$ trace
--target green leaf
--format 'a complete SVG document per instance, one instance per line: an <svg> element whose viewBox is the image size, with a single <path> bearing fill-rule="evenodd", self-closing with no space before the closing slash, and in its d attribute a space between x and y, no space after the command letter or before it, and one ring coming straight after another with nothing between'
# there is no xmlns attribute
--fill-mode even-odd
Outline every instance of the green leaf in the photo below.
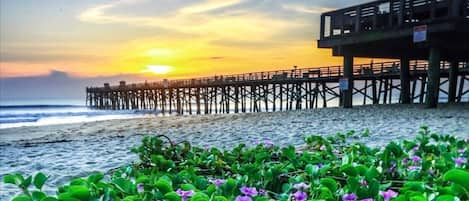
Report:
<svg viewBox="0 0 469 201"><path fill-rule="evenodd" d="M21 182L20 187L23 188L28 188L30 185L32 181L32 176L28 176L26 179Z"/></svg>
<svg viewBox="0 0 469 201"><path fill-rule="evenodd" d="M42 192L38 191L34 191L33 193L32 191L32 197L34 201L40 201L47 196L46 195L46 194Z"/></svg>
<svg viewBox="0 0 469 201"><path fill-rule="evenodd" d="M3 178L3 182L9 184L13 184L17 185L18 184L16 178L16 176L11 174L7 174L9 175L5 175Z"/></svg>
<svg viewBox="0 0 469 201"><path fill-rule="evenodd" d="M22 196L18 196L12 199L12 201L32 201L31 198L27 197L28 196L20 195Z"/></svg>
<svg viewBox="0 0 469 201"><path fill-rule="evenodd" d="M353 177L358 175L358 170L357 172L356 168L349 164L344 164L346 165L342 165L340 169L343 172L349 176L353 176Z"/></svg>
<svg viewBox="0 0 469 201"><path fill-rule="evenodd" d="M334 179L330 178L323 178L320 180L320 184L326 187L332 192L336 192L338 188L338 184L337 183Z"/></svg>
<svg viewBox="0 0 469 201"><path fill-rule="evenodd" d="M171 182L169 182L165 179L160 178L155 184L156 187L161 193L165 194L173 191L173 189L170 183Z"/></svg>
<svg viewBox="0 0 469 201"><path fill-rule="evenodd" d="M469 172L461 169L452 169L445 173L443 177L445 181L450 181L457 184L462 186L463 187L468 191L469 191Z"/></svg>
<svg viewBox="0 0 469 201"><path fill-rule="evenodd" d="M227 179L226 183L222 186L223 192L225 196L229 196L233 195L235 190L236 190L237 185L236 180L235 180L231 178Z"/></svg>
<svg viewBox="0 0 469 201"><path fill-rule="evenodd" d="M134 194L135 194L136 190L136 186L131 182L130 181L123 178L117 178L112 181L112 182L116 187L118 191L122 192L129 195Z"/></svg>
<svg viewBox="0 0 469 201"><path fill-rule="evenodd" d="M427 199L421 195L417 195L419 196L414 196L410 197L409 201L427 201Z"/></svg>
<svg viewBox="0 0 469 201"><path fill-rule="evenodd" d="M367 180L371 180L377 178L380 174L378 170L374 167L370 167L366 173L365 172L365 176Z"/></svg>
<svg viewBox="0 0 469 201"><path fill-rule="evenodd" d="M40 190L41 188L42 190L42 188L45 183L47 179L47 176L44 174L40 172L38 173L34 176L34 178L33 183L36 188Z"/></svg>
<svg viewBox="0 0 469 201"><path fill-rule="evenodd" d="M181 184L181 189L185 191L191 190L195 190L196 188L194 185L190 184Z"/></svg>
<svg viewBox="0 0 469 201"><path fill-rule="evenodd" d="M164 196L164 199L170 201L181 201L181 198L177 193L173 192L168 192L170 193L166 193Z"/></svg>
<svg viewBox="0 0 469 201"><path fill-rule="evenodd" d="M91 183L95 183L95 184L102 180L104 178L104 174L100 173L98 173L96 174L91 175L88 177L88 181Z"/></svg>
<svg viewBox="0 0 469 201"><path fill-rule="evenodd" d="M63 193L59 195L58 198L59 201L80 201L80 199L73 197L71 193Z"/></svg>
<svg viewBox="0 0 469 201"><path fill-rule="evenodd" d="M59 200L53 197L44 197L44 198L39 201L57 201Z"/></svg>
<svg viewBox="0 0 469 201"><path fill-rule="evenodd" d="M68 192L71 196L72 197L76 198L82 201L86 201L90 200L91 195L90 194L90 190L85 186L70 186L68 190Z"/></svg>
<svg viewBox="0 0 469 201"><path fill-rule="evenodd" d="M209 196L204 193L200 192L196 193L195 192L194 196L189 199L189 201L208 201L210 200Z"/></svg>
<svg viewBox="0 0 469 201"><path fill-rule="evenodd" d="M412 182L413 181L405 183L402 189L403 192L408 191L424 192L425 190L424 182L418 182L414 181Z"/></svg>
<svg viewBox="0 0 469 201"><path fill-rule="evenodd" d="M214 199L214 201L228 201L228 199L226 197L222 196L215 196Z"/></svg>
<svg viewBox="0 0 469 201"><path fill-rule="evenodd" d="M437 201L455 201L455 197L452 195L441 195L437 197L436 200Z"/></svg>

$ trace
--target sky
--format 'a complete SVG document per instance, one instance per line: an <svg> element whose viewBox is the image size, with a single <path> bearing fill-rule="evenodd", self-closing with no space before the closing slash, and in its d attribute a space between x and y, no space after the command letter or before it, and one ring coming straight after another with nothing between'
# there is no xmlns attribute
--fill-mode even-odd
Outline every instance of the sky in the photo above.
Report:
<svg viewBox="0 0 469 201"><path fill-rule="evenodd" d="M14 79L40 77L47 79L58 72L72 78L83 79L114 77L143 77L150 80L166 78L171 79L282 69L288 69L293 66L308 67L335 65L341 63L341 58L331 56L331 50L316 48L316 41L319 36L319 13L364 2L364 0L184 0L123 0L119 1L81 0L0 0L0 79L7 80L10 85Z"/></svg>

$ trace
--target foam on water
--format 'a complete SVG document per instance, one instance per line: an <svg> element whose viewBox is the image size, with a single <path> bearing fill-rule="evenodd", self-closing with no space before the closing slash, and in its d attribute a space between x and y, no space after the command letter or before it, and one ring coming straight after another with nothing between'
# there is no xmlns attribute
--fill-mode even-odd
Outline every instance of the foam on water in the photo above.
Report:
<svg viewBox="0 0 469 201"><path fill-rule="evenodd" d="M59 124L87 122L104 120L134 118L142 117L149 113L156 113L156 111L137 111L133 110L121 111L99 110L95 110L79 105L44 105L0 105L0 129L5 128L28 126L35 126Z"/></svg>

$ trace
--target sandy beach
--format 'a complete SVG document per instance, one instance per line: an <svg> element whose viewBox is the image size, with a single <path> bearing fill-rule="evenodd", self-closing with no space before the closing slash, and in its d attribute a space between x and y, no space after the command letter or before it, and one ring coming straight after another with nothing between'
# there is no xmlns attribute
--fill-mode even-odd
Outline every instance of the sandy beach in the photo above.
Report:
<svg viewBox="0 0 469 201"><path fill-rule="evenodd" d="M370 137L356 140L377 146L393 140L397 140L413 138L421 125L427 125L432 131L443 134L450 134L461 137L469 137L469 103L454 105L443 105L437 109L426 109L421 105L390 105L362 106L351 109L330 108L296 111L264 113L230 114L194 116L173 116L115 120L70 124L35 127L27 127L0 129L0 176L13 172L32 173L41 171L50 176L47 187L60 185L75 177L85 176L95 171L107 171L133 161L138 158L129 152L130 147L137 146L144 135L164 134L177 141L186 140L201 146L231 147L239 143L245 143L251 145L259 141L270 140L279 145L302 144L303 137L312 134L326 135L353 130L360 133L366 129L370 130ZM14 187L2 185L0 187L0 201L11 197L16 191Z"/></svg>

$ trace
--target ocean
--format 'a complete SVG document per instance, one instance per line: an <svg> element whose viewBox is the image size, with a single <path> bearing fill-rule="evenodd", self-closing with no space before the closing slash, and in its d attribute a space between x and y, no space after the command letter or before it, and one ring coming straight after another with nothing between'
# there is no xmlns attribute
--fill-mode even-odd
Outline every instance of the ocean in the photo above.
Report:
<svg viewBox="0 0 469 201"><path fill-rule="evenodd" d="M139 111L131 110L123 111L99 110L91 109L85 106L82 100L68 99L46 99L10 100L0 99L0 129L7 128L27 126L38 126L60 124L73 123L88 122L95 121L116 119L137 118L157 114L157 111Z"/></svg>

